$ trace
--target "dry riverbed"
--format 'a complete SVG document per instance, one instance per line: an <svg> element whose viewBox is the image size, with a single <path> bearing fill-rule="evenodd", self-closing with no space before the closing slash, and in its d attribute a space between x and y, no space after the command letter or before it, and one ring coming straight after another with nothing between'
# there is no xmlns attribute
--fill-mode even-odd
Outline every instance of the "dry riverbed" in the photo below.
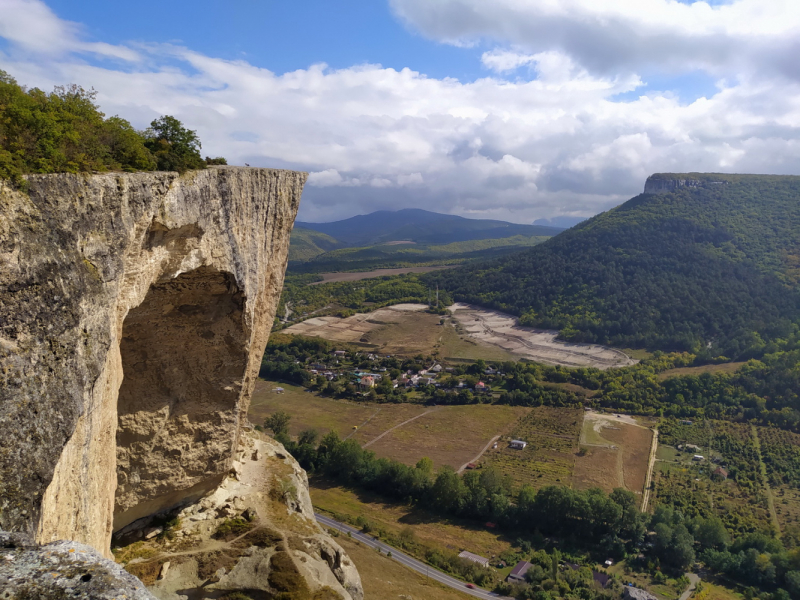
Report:
<svg viewBox="0 0 800 600"><path fill-rule="evenodd" d="M573 367L594 367L602 369L632 365L637 362L619 350L598 345L569 343L556 340L557 332L519 326L516 317L496 311L482 309L465 304L457 303L449 308L466 334L480 342L497 346L519 357L546 364Z"/></svg>

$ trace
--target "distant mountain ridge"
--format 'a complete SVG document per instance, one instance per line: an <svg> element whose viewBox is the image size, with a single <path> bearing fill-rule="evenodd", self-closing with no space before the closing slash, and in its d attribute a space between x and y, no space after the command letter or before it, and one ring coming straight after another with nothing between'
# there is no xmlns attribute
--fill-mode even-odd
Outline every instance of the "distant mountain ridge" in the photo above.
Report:
<svg viewBox="0 0 800 600"><path fill-rule="evenodd" d="M336 239L344 246L367 246L392 241L411 241L422 244L442 244L475 240L507 238L520 235L525 236L543 236L550 237L562 232L563 228L546 226L517 224L496 220L474 219L432 212L420 209L404 209L396 211L379 211L329 223L296 222L296 228L318 231Z"/></svg>
<svg viewBox="0 0 800 600"><path fill-rule="evenodd" d="M564 339L657 349L684 350L743 359L767 351L770 340L789 335L800 321L800 177L687 173L650 176L642 194L613 209L592 218L531 249L487 263L481 263L428 276L459 299L516 313L524 324L561 330Z"/></svg>

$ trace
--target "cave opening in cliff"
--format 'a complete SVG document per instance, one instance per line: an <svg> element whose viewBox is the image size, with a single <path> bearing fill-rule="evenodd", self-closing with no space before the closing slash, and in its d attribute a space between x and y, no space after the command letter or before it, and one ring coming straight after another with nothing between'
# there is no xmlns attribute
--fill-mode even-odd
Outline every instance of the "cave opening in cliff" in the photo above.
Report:
<svg viewBox="0 0 800 600"><path fill-rule="evenodd" d="M200 496L217 486L224 476L228 459L231 455L239 416L237 408L248 360L248 333L244 315L245 298L232 275L207 267L201 267L172 279L152 284L141 305L130 310L123 324L120 348L123 376L118 398L117 461L117 484L114 529L118 529L137 519Z"/></svg>

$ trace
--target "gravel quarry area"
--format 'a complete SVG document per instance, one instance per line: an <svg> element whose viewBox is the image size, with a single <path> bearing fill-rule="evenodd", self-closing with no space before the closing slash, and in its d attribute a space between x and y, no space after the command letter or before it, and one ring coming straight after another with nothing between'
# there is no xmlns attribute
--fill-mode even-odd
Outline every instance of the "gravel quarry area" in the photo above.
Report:
<svg viewBox="0 0 800 600"><path fill-rule="evenodd" d="M603 369L632 365L638 362L619 350L598 345L570 343L556 340L557 332L519 326L516 317L496 311L488 310L457 302L449 309L467 335L482 343L495 345L521 357L545 364L572 367L592 367Z"/></svg>

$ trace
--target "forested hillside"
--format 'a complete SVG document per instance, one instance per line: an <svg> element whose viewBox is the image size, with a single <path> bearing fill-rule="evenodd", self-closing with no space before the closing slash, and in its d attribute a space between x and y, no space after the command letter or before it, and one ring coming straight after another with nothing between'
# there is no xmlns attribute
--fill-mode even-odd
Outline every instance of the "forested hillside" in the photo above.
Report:
<svg viewBox="0 0 800 600"><path fill-rule="evenodd" d="M291 237L289 253L289 262L305 261L309 260L324 253L342 246L342 243L328 235L313 230L300 227L295 227L292 232Z"/></svg>
<svg viewBox="0 0 800 600"><path fill-rule="evenodd" d="M692 187L680 187L666 194L642 194L614 209L593 218L532 249L488 263L427 275L459 299L519 314L523 324L561 330L563 338L575 341L676 350L741 359L762 354L765 340L785 337L800 314L800 177L742 175L692 174L653 176L652 181L692 180Z"/></svg>
<svg viewBox="0 0 800 600"><path fill-rule="evenodd" d="M515 236L543 236L550 237L559 233L563 229L546 226L517 224L494 220L470 219L454 215L448 215L417 209L406 209L397 211L380 211L330 223L315 223L297 222L296 226L321 232L339 240L347 246L367 246L384 242L405 240L423 244L444 244L474 240L509 238Z"/></svg>

